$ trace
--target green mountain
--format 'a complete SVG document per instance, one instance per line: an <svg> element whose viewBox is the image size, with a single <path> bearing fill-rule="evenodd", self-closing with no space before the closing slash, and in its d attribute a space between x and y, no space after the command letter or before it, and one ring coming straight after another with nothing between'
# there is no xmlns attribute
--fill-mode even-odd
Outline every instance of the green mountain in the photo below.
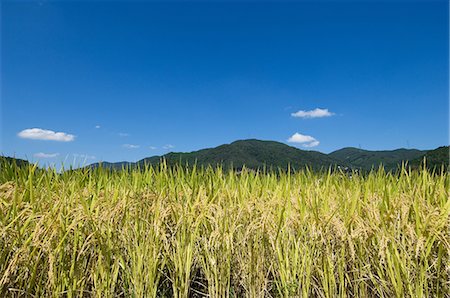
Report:
<svg viewBox="0 0 450 298"><path fill-rule="evenodd" d="M130 166L159 165L163 158L169 166L177 164L185 165L212 166L222 165L226 169L240 170L244 165L248 168L255 169L261 169L265 167L269 169L287 169L289 164L294 170L308 167L315 170L338 166L345 170L356 169L366 171L379 168L382 164L387 171L396 170L404 161L418 168L424 156L427 156L427 164L431 166L435 165L448 164L448 147L441 147L435 150L427 151L412 149L404 149L377 151L371 151L348 147L326 154L315 151L306 151L277 142L250 139L237 141L216 147L186 153L178 152L173 152L160 156L155 156L143 159L135 163L124 162L114 163L101 162L103 168L119 169ZM98 162L89 166L94 168L99 166Z"/></svg>
<svg viewBox="0 0 450 298"><path fill-rule="evenodd" d="M386 170L394 170L404 162L416 159L423 156L428 152L415 149L402 149L378 151L370 151L351 147L347 147L330 153L329 156L349 164L354 168L359 168L365 170L370 170L373 168L377 168L382 164Z"/></svg>
<svg viewBox="0 0 450 298"><path fill-rule="evenodd" d="M249 168L254 169L260 169L266 166L275 169L279 168L283 169L287 169L288 165L295 169L305 168L307 166L316 170L339 164L341 162L323 153L315 151L307 151L292 147L285 144L273 141L264 141L253 139L249 140L241 140L213 148L196 151L188 153L170 153L163 156L169 165L180 162L183 164L187 163L191 165L195 163L201 166L205 166L210 165L215 166L220 164L227 168L241 169L244 165ZM140 160L138 164L154 164L160 161L159 156Z"/></svg>
<svg viewBox="0 0 450 298"><path fill-rule="evenodd" d="M428 169L435 169L439 170L443 165L446 170L450 170L450 146L443 146L436 149L427 151L424 155L418 158L412 160L410 163L413 168L417 168L423 166L423 162L425 161L425 164Z"/></svg>
<svg viewBox="0 0 450 298"><path fill-rule="evenodd" d="M158 165L163 158L164 158L168 165L173 165L178 163L183 164L203 166L214 166L221 165L226 169L234 169L238 170L242 169L244 165L248 168L255 169L262 169L265 167L275 169L287 169L289 164L292 169L299 169L307 167L315 170L326 169L333 165L348 166L347 164L327 155L316 151L307 151L292 147L285 144L273 141L264 141L253 139L248 140L242 140L212 148L204 149L187 153L169 153L162 156L155 156L143 159L134 164L113 163L102 163L103 167L118 169L125 165L137 165L142 166L146 164L151 165ZM99 164L93 164L94 168Z"/></svg>
<svg viewBox="0 0 450 298"><path fill-rule="evenodd" d="M450 146L445 146L432 150L423 151L414 149L403 149L379 151L371 151L348 147L326 154L316 151L306 151L274 141L264 141L253 139L248 140L241 140L215 147L186 153L178 152L173 152L160 156L155 156L143 159L135 163L126 161L113 163L105 162L91 164L87 167L93 168L100 167L118 170L129 167L149 165L157 166L164 159L169 166L180 164L184 165L213 166L222 165L224 169L231 169L240 170L245 166L251 169L287 169L289 164L292 169L302 169L306 167L315 170L326 169L339 166L344 169L359 169L367 171L382 165L389 171L397 169L403 162L407 162L414 169L420 168L425 157L428 169L439 168L443 165L449 170L449 158ZM29 161L8 157L0 156L0 169L6 169L15 164L21 167L29 165Z"/></svg>

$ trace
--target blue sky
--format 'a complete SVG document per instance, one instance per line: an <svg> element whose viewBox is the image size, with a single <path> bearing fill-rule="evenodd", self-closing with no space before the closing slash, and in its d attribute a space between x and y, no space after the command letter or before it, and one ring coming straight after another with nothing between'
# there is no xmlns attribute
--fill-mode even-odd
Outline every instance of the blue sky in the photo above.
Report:
<svg viewBox="0 0 450 298"><path fill-rule="evenodd" d="M370 149L391 149L403 147L430 149L449 143L448 64L449 56L448 1L371 1L349 2L338 1L240 2L193 2L19 1L1 1L1 153L47 163L87 159L88 163L103 160L110 161L135 160L172 151L190 151L248 138L280 141L304 149L328 152L348 146Z"/></svg>

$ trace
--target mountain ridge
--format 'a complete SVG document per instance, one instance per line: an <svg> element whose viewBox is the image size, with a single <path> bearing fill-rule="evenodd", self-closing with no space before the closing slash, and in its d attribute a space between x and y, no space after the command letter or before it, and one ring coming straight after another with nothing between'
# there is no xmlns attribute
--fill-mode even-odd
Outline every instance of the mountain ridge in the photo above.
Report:
<svg viewBox="0 0 450 298"><path fill-rule="evenodd" d="M253 169L271 168L276 169L286 169L290 167L294 169L302 169L307 167L314 170L327 169L331 167L338 167L350 169L369 170L382 166L389 171L397 169L403 162L419 161L429 152L434 150L423 150L402 148L391 150L368 150L351 147L345 147L327 154L312 150L304 150L282 143L274 141L251 139L244 139L210 148L187 152L170 152L161 156L157 155L145 158L133 163L122 162L118 163L95 163L88 166L94 168L100 166L115 169L120 169L124 166L132 166L157 165L164 159L168 165L173 165L178 163L191 165L195 164L201 166L214 166L221 165L226 169L240 169L244 166ZM441 163L448 165L448 160L441 160L441 153L433 165ZM449 148L445 146L441 148Z"/></svg>
<svg viewBox="0 0 450 298"><path fill-rule="evenodd" d="M391 150L368 150L351 147L346 147L329 153L329 155L337 159L350 163L354 167L369 170L373 168L377 168L382 165L389 169L394 169L401 163L422 157L429 150L408 149L402 148Z"/></svg>
<svg viewBox="0 0 450 298"><path fill-rule="evenodd" d="M235 141L229 144L220 145L216 147L198 150L187 153L179 152L173 152L160 156L155 156L143 159L136 163L140 165L149 164L153 164L163 157L170 165L180 160L184 163L201 165L205 166L210 165L214 166L220 164L227 168L233 167L239 169L244 166L255 169L265 167L282 168L286 169L288 165L295 168L303 168L307 166L316 169L328 167L331 164L341 163L339 161L323 153L316 151L308 151L299 149L279 142L253 139Z"/></svg>
<svg viewBox="0 0 450 298"><path fill-rule="evenodd" d="M413 168L417 168L425 166L429 169L434 169L438 170L444 165L444 169L448 171L450 168L450 146L441 146L432 150L428 150L422 157L411 160L410 164ZM443 161L447 161L444 164Z"/></svg>
<svg viewBox="0 0 450 298"><path fill-rule="evenodd" d="M166 154L147 157L135 162L122 161L118 162L98 162L83 167L92 169L99 167L110 169L119 170L124 168L143 167L147 165L157 166L164 160L169 167L178 164L193 166L221 166L226 170L231 169L240 170L244 167L256 170L261 169L283 170L308 168L312 170L324 170L340 168L345 171L356 170L369 171L383 166L388 171L393 171L397 169L404 163L414 170L425 166L429 169L443 169L450 170L450 146L443 146L430 150L423 150L402 148L391 150L368 150L352 147L345 147L327 154L313 150L304 150L282 143L274 141L251 139L245 139L213 147L187 152L170 152ZM28 161L0 155L1 164L5 166L15 164L22 166L29 165Z"/></svg>

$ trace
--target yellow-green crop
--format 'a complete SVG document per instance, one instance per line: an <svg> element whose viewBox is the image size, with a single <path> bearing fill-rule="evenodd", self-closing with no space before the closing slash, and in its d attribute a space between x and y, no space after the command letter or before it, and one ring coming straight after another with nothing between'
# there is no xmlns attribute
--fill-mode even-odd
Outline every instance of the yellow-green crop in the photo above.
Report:
<svg viewBox="0 0 450 298"><path fill-rule="evenodd" d="M62 297L342 297L450 297L450 226L449 173L436 175L425 170L411 172L404 169L397 174L386 173L381 169L365 175L337 173L314 173L306 170L295 173L226 172L219 169L174 168L160 167L111 172L103 169L70 171L58 173L54 170L43 171L32 165L20 168L13 165L1 164L0 178L0 296Z"/></svg>

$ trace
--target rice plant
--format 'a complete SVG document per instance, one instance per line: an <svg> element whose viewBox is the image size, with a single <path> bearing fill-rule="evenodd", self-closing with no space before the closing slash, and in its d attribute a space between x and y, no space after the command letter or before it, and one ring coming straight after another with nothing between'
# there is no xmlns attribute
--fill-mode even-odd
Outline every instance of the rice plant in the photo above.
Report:
<svg viewBox="0 0 450 298"><path fill-rule="evenodd" d="M7 297L25 296L36 297L341 297L450 297L450 175L446 172L414 171L404 168L397 173L385 173L382 168L364 175L354 173L297 171L279 172L225 171L220 168L172 167L165 166L111 171L100 168L64 171L42 170L35 165L19 166L2 162L0 172L0 295Z"/></svg>

